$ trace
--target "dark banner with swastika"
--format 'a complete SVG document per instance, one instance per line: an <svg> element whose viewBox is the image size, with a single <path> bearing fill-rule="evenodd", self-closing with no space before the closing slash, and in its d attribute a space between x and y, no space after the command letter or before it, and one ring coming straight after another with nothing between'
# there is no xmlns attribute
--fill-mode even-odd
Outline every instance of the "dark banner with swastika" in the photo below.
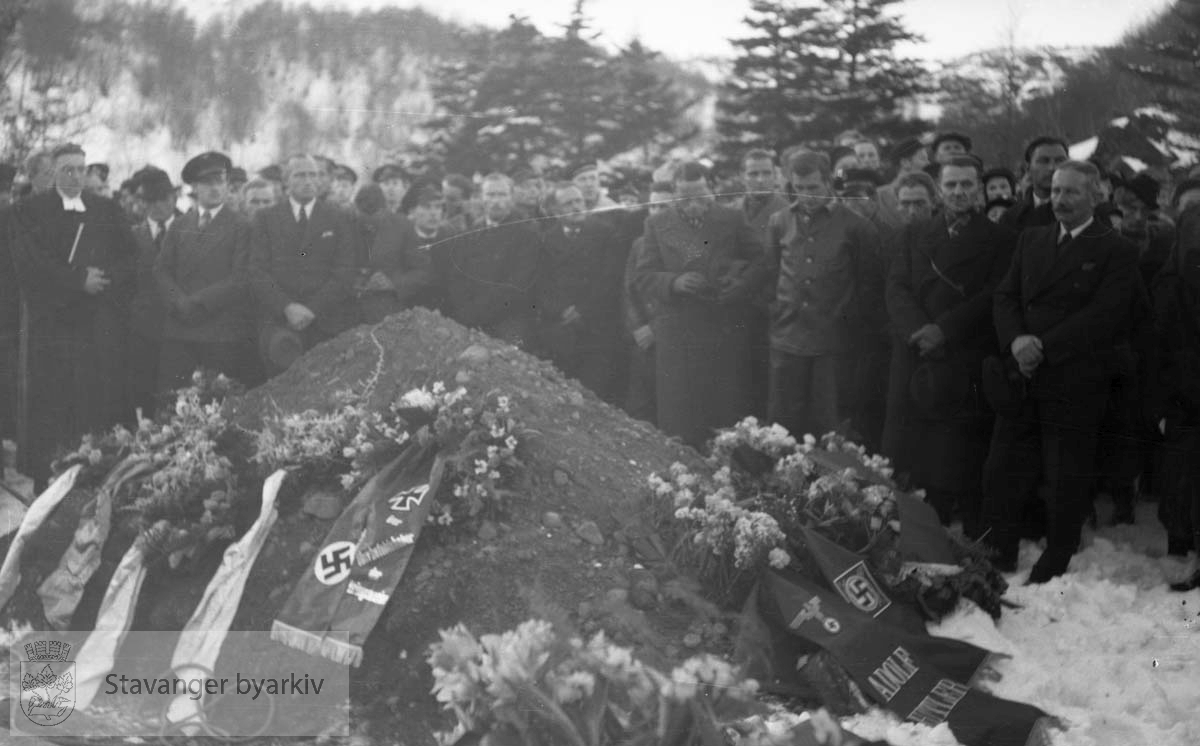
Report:
<svg viewBox="0 0 1200 746"><path fill-rule="evenodd" d="M944 638L909 633L870 616L798 573L769 571L759 586L756 607L764 623L819 646L831 654L870 699L908 721L933 726L946 722L957 739L968 746L1040 746L1048 742L1046 713L1033 706L999 698L970 687L970 672L981 662L974 646L957 647Z"/></svg>
<svg viewBox="0 0 1200 746"><path fill-rule="evenodd" d="M438 490L445 464L434 446L423 446L413 442L391 463L368 482L335 522L310 567L299 580L272 626L271 637L290 646L356 667L361 661L363 643L375 625L404 572ZM334 631L349 635L331 636Z"/></svg>

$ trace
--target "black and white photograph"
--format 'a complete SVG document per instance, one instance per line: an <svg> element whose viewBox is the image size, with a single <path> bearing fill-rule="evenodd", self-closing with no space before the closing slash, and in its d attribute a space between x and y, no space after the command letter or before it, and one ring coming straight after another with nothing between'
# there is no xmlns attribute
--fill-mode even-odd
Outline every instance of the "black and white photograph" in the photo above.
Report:
<svg viewBox="0 0 1200 746"><path fill-rule="evenodd" d="M1200 743L1200 0L325 0L0 0L0 743L315 746L1195 746Z"/></svg>

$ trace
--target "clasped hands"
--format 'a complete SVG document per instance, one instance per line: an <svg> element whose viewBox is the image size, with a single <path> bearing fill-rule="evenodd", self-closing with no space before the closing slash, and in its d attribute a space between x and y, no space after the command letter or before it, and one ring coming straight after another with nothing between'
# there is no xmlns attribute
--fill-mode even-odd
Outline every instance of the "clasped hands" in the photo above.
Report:
<svg viewBox="0 0 1200 746"><path fill-rule="evenodd" d="M1027 378L1031 378L1036 369L1044 359L1043 347L1040 339L1033 335L1020 335L1012 343L1010 349L1018 364L1021 374Z"/></svg>
<svg viewBox="0 0 1200 746"><path fill-rule="evenodd" d="M726 303L741 300L746 296L746 289L743 283L732 277L724 277L715 289L712 283L700 273L695 271L688 271L677 276L672 283L672 289L679 294L700 297L715 298L718 303Z"/></svg>
<svg viewBox="0 0 1200 746"><path fill-rule="evenodd" d="M908 342L910 346L916 346L921 357L936 357L941 355L945 341L945 334L937 324L928 323L909 336Z"/></svg>

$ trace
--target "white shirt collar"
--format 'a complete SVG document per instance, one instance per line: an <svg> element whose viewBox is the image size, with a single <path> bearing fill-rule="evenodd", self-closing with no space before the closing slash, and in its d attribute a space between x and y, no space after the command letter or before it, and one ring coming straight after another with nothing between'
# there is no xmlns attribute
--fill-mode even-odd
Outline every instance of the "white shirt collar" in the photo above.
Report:
<svg viewBox="0 0 1200 746"><path fill-rule="evenodd" d="M1036 192L1031 192L1034 207L1040 207L1050 202L1050 197L1042 198L1037 195Z"/></svg>
<svg viewBox="0 0 1200 746"><path fill-rule="evenodd" d="M311 219L316 202L316 200L312 200L304 204L297 202L294 198L289 196L289 200L291 207L294 219L299 220L301 206L305 209L306 216Z"/></svg>
<svg viewBox="0 0 1200 746"><path fill-rule="evenodd" d="M157 238L159 230L164 232L168 229L175 219L175 215L173 212L168 218L160 223L148 217L146 220L152 238Z"/></svg>
<svg viewBox="0 0 1200 746"><path fill-rule="evenodd" d="M86 208L82 200L82 193L72 198L65 195L56 188L56 190L62 200L64 210L82 212L86 212Z"/></svg>
<svg viewBox="0 0 1200 746"><path fill-rule="evenodd" d="M1069 231L1071 239L1074 239L1089 226L1094 222L1094 215L1077 227ZM1058 235L1060 242L1067 232L1065 226L1059 223L1060 230L1059 230Z"/></svg>
<svg viewBox="0 0 1200 746"><path fill-rule="evenodd" d="M224 205L223 203L216 207L210 208L197 207L198 214L208 213L210 220L216 217L222 209Z"/></svg>

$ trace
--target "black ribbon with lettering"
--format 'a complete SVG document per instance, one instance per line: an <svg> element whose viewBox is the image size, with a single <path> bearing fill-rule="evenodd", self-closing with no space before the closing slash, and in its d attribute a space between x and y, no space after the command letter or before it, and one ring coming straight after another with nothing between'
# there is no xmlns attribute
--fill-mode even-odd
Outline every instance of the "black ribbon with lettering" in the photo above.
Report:
<svg viewBox="0 0 1200 746"><path fill-rule="evenodd" d="M768 627L783 630L829 652L870 699L907 720L931 726L946 722L958 740L968 746L1029 746L1048 742L1046 713L1033 706L996 697L970 687L971 676L987 656L987 651L953 640L908 632L872 617L798 573L787 571L769 571L757 589L758 610Z"/></svg>

